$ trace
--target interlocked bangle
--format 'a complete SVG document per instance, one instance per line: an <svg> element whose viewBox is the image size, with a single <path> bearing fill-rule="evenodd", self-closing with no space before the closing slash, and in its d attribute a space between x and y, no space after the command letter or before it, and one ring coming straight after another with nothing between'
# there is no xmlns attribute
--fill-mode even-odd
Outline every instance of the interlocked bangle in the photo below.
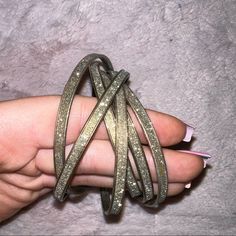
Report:
<svg viewBox="0 0 236 236"><path fill-rule="evenodd" d="M104 120L115 155L114 177L112 193L110 197L110 190L105 188L101 188L101 196L103 209L105 215L115 215L119 214L122 208L126 188L131 196L139 199L145 206L152 207L156 207L166 199L168 183L166 166L161 147L152 124L145 110L138 99L125 82L129 79L129 73L123 70L118 72L114 71L111 62L105 55L97 54L89 54L80 61L72 73L64 89L58 109L54 139L54 163L57 181L54 191L54 197L60 201L64 201L69 193L68 189L75 169L82 159L85 150L101 121ZM98 101L82 129L67 158L65 158L65 152L67 128L71 108L73 100L79 85L86 71L89 71L92 86ZM127 109L128 104L134 112L143 130L149 145L152 155L156 171L158 182L158 191L155 197L153 190L153 185L148 164L138 135ZM138 174L140 181L140 185L135 177L131 160L133 158ZM127 151L130 150L129 156Z"/></svg>

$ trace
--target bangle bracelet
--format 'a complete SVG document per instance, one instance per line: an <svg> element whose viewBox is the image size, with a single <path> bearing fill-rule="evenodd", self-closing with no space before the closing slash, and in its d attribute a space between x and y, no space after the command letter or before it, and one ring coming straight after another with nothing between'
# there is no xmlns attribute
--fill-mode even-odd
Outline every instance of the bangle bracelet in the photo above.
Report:
<svg viewBox="0 0 236 236"><path fill-rule="evenodd" d="M127 113L128 117L128 135L129 147L134 158L141 180L143 191L144 196L143 203L153 198L153 191L150 173L147 164L144 152L140 141L137 133L135 129L129 113ZM95 78L92 80L95 81L95 93L98 98L104 93L105 89L103 85L103 82L106 88L109 84L110 80L109 76L105 72L100 70L98 63L94 63L90 68L91 77ZM110 108L107 113L104 119L113 148L114 150L115 142L115 117L111 108ZM127 187L129 192L132 197L140 196L140 191L136 181L133 181L133 176L132 172L131 165L128 165L127 174Z"/></svg>
<svg viewBox="0 0 236 236"><path fill-rule="evenodd" d="M125 83L129 77L129 73L123 70L118 72L114 71L111 62L105 55L97 54L89 54L80 61L72 73L64 89L58 109L54 139L54 164L57 181L54 190L54 197L60 201L64 201L69 193L68 189L75 169L82 159L85 150L100 123L104 119L105 124L115 155L115 161L113 187L111 197L109 189L101 188L101 194L102 204L105 215L115 215L119 214L122 208L126 187L131 196L138 198L140 202L149 207L156 207L166 199L168 183L166 166L162 151L156 133L150 120L145 110L135 95ZM72 103L77 89L86 71L89 71L92 86L98 101L95 107L81 131L66 160L65 159L65 151L67 127ZM154 196L152 182L150 172L142 146L132 120L127 110L127 103L134 112L143 129L152 153L158 181L158 194ZM141 184L140 186L135 178L130 159L132 157L137 169ZM129 149L132 155L127 154Z"/></svg>

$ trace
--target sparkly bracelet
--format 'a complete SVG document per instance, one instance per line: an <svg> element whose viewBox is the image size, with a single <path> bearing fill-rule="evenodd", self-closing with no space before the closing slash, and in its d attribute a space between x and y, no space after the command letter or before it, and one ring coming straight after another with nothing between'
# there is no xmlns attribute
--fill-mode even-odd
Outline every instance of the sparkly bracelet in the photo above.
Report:
<svg viewBox="0 0 236 236"><path fill-rule="evenodd" d="M104 120L115 155L115 161L113 187L111 197L109 189L101 188L101 196L103 209L105 215L115 215L119 214L122 208L126 188L131 196L136 198L144 205L150 207L156 207L166 199L168 183L166 166L161 147L152 124L145 110L139 100L127 85L126 82L129 77L129 73L123 70L115 72L109 59L105 55L97 54L89 54L81 60L75 68L65 86L58 109L54 139L54 163L57 181L54 191L54 197L62 203L69 193L68 189L75 169L83 157L84 151L91 140L99 124ZM69 117L72 104L76 91L86 71L89 71L92 86L98 101L95 107L81 131L67 158L65 158L66 135ZM155 166L158 183L158 192L156 197L153 192L153 185L147 161L138 135L131 118L127 110L127 104L131 107L142 127L150 148ZM133 166L132 168L130 158L134 160L141 184L139 185L134 175ZM133 154L128 157L128 150Z"/></svg>

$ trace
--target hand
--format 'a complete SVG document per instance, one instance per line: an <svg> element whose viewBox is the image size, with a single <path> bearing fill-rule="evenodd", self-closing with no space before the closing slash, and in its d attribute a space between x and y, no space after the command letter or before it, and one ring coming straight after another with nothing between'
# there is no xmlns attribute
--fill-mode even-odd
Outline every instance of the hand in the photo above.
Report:
<svg viewBox="0 0 236 236"><path fill-rule="evenodd" d="M60 96L46 96L44 97L37 97L1 102L0 107L0 204L0 221L5 220L46 193L52 190L56 182L53 163L53 146L55 123ZM99 127L80 164L72 181L72 185L83 185L103 187L112 187L114 163L114 156L104 124L102 123ZM186 184L192 181L195 177L199 175L203 168L203 160L198 156L191 154L163 148L165 158L168 172L168 196L173 196L181 193L184 189ZM182 122L173 116L149 110L147 111L157 132L162 147L166 147L177 144L183 140L186 134L187 125ZM70 149L72 144L76 139L82 127L96 103L96 99L86 97L76 96L75 100L73 104L69 121L67 140L67 154ZM149 148L146 146L144 148L152 174L153 181L157 183L154 167ZM146 144L146 140L139 125L133 114L131 114L143 145Z"/></svg>

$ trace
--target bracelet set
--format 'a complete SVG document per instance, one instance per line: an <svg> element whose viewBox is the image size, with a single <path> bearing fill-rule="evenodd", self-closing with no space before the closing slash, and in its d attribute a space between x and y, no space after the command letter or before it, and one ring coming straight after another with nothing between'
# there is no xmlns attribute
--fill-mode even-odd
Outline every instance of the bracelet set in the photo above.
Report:
<svg viewBox="0 0 236 236"><path fill-rule="evenodd" d="M129 78L129 73L124 70L114 71L113 67L109 59L105 55L97 54L89 54L81 60L75 68L65 86L60 102L57 115L54 142L54 163L57 181L54 191L54 197L61 202L64 201L69 194L70 183L73 177L74 170L79 164L83 157L86 148L100 123L104 121L115 156L114 176L112 189L101 188L101 197L103 209L105 215L116 215L120 213L122 208L125 194L127 190L132 198L136 198L142 205L155 208L166 199L168 182L166 166L161 147L158 138L151 121L141 103L126 83ZM88 71L93 90L97 98L97 103L86 122L72 148L67 158L65 156L66 136L69 117L72 103L81 80L85 78ZM143 130L151 151L158 181L158 189L157 194L154 194L152 180L148 164L139 137L127 108L128 106L132 109L138 120ZM132 158L138 173L138 178L135 177L131 159ZM128 154L129 149L131 154Z"/></svg>

